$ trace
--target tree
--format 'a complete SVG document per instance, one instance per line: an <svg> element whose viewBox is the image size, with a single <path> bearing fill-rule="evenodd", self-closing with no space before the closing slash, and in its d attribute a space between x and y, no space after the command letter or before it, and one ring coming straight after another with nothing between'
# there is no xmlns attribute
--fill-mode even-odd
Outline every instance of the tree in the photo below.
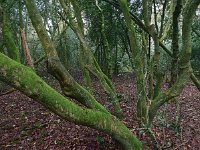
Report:
<svg viewBox="0 0 200 150"><path fill-rule="evenodd" d="M120 27L124 30L117 32L115 38L122 42L115 45L117 50L120 46L124 48L122 56L126 52L129 56L136 78L137 115L141 127L146 130L155 142L155 149L159 148L156 139L151 130L152 123L160 107L174 98L179 96L186 83L189 81L190 77L195 79L192 73L190 58L192 48L191 39L191 34L193 17L200 2L200 0L184 1L184 5L181 5L181 0L174 5L166 0L162 4L156 1L151 1L145 0L136 2L123 0L114 1L110 0L106 0L110 6L116 7L116 13L119 19L124 19L124 21L117 21L121 24ZM142 149L141 143L135 136L119 119L114 116L104 107L97 101L90 91L77 83L59 59L54 43L54 39L60 32L57 33L56 26L58 22L54 24L53 20L59 16L55 16L51 19L46 15L42 18L38 9L42 7L36 7L35 1L29 0L24 0L30 19L45 52L47 59L47 66L49 73L53 75L59 82L63 93L67 98L57 92L49 86L29 68L24 66L17 62L0 53L0 79L37 101L53 112L65 119L73 122L77 124L85 125L104 132L110 135L120 143L124 149ZM62 23L66 23L74 32L79 40L82 53L82 68L96 76L100 81L104 89L110 97L117 113L121 113L121 109L119 103L116 91L110 79L105 75L97 61L87 40L82 13L84 13L80 6L85 1L76 1L72 0L68 1L60 0L55 4L59 5L56 9L61 19ZM173 63L177 65L178 71L174 73L178 75L174 80L169 88L165 91L160 91L164 81L165 72L162 72L161 59L161 47L174 59ZM100 33L105 50L110 48L109 38L106 35L104 23L106 22L104 16L103 7L96 3L97 8L100 13ZM166 21L173 24L172 46L173 54L162 42L169 42L170 36L166 36L166 31L170 31L168 22L164 27ZM131 11L135 2L137 6L142 8L142 15L138 12L138 17ZM181 36L178 35L181 28L178 28L178 17L182 15L183 20L182 23L182 32ZM182 39L182 45L179 56L177 53L179 48L177 41L180 37ZM72 98L83 104L80 106L68 100L68 98ZM160 16L157 10L161 5L163 9ZM168 20L165 19L166 10L168 13ZM9 51L18 48L7 48ZM54 27L46 26L48 23ZM182 11L179 7L184 6ZM119 36L120 33L125 35ZM143 18L142 22L139 18ZM97 44L95 48L99 48ZM168 6L171 9L167 10ZM149 23L154 22L154 24Z"/></svg>
<svg viewBox="0 0 200 150"><path fill-rule="evenodd" d="M23 7L22 0L20 0L19 3L19 15L20 29L21 43L23 51L24 49L24 54L26 62L27 65L33 68L34 68L34 66L31 56L29 48L27 42L26 35L24 29L24 25L23 16L22 11L23 13Z"/></svg>
<svg viewBox="0 0 200 150"><path fill-rule="evenodd" d="M105 132L109 134L117 140L123 145L125 149L141 149L141 144L139 141L125 125L115 117L108 113L100 111L85 108L81 107L67 99L53 89L49 86L29 68L22 65L0 53L0 61L1 59L0 68L1 66L0 73L0 79L13 86L22 92L26 95L34 99L53 112L63 118L74 123L88 126Z"/></svg>
<svg viewBox="0 0 200 150"><path fill-rule="evenodd" d="M4 43L6 46L8 56L13 59L19 62L20 62L20 58L19 51L12 36L13 36L10 28L11 27L10 25L9 18L9 14L7 14L8 9L7 11L5 8L6 3L2 2L0 4L0 9L2 17L1 16L3 24L2 25L2 31Z"/></svg>
<svg viewBox="0 0 200 150"><path fill-rule="evenodd" d="M110 101L114 107L114 111L115 115L121 118L123 115L123 113L120 106L116 91L113 85L111 80L104 74L96 60L87 43L85 37L82 27L83 22L81 17L80 14L80 13L75 13L76 18L78 23L76 25L76 22L72 19L70 18L74 18L71 16L73 16L70 10L70 3L66 3L62 0L59 0L64 12L65 15L66 13L66 19L65 17L61 15L77 36L80 42L84 55L83 61L88 60L82 64L84 65L84 68L86 68L99 79L103 88L106 92L110 98ZM77 7L78 5L76 3L76 5L74 8L75 12L79 11L77 9ZM75 4L73 3L72 3L73 7ZM87 77L89 77L88 74ZM68 19L69 17L69 21Z"/></svg>
<svg viewBox="0 0 200 150"><path fill-rule="evenodd" d="M143 53L138 45L138 41L136 37L135 26L130 14L128 6L127 1L123 0L119 0L119 5L124 15L129 32L129 36L132 53L134 60L134 64L137 81L136 85L137 87L137 115L141 122L141 124L149 130L151 126L153 120L157 112L162 105L166 103L170 100L178 96L181 92L184 86L188 81L191 75L192 71L190 63L191 47L191 35L192 17L195 13L200 1L196 0L191 2L187 1L183 12L183 16L182 39L183 43L182 48L179 58L180 59L179 64L179 75L176 80L174 84L169 89L164 92L160 92L161 85L159 69L160 71L159 60L160 62L159 53L159 42L158 37L156 31L156 26L147 27L149 33L152 37L154 41L155 52L154 57L153 63L155 72L156 72L155 77L156 80L153 99L148 99L147 93L145 87L147 87L145 84L145 74L143 70L144 67L141 58Z"/></svg>

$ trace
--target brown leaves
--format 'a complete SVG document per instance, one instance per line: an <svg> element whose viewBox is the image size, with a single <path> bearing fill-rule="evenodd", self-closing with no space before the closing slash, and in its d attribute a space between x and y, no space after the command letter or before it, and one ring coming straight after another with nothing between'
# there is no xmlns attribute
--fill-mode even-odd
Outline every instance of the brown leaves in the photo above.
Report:
<svg viewBox="0 0 200 150"><path fill-rule="evenodd" d="M19 92L15 91L15 92L0 97L0 149L43 149L51 149L60 150L64 149L75 150L115 150L120 149L120 146L107 135L96 131L90 128L73 124L74 123L67 122L46 110L39 104L28 98ZM179 150L186 149L199 149L200 145L200 110L199 112L200 104L200 92L192 85L187 85L183 92L179 98L180 102L180 121L177 127L180 126L180 131L176 130L176 126L172 126L172 123L175 123L178 113L175 102L173 102L167 105L166 110L167 116L166 120L167 126L161 126L158 119L154 122L153 131L160 145L167 146L173 145L169 149L175 149ZM120 93L120 103L123 109L125 118L123 120L124 124L142 140L145 145L144 149L151 149L148 144L150 140L145 132L140 130L135 116L136 112L135 100L134 98L135 94L134 77L132 74L124 74L113 79L118 93ZM106 102L107 98L97 81L94 81L95 95L100 102L112 110L112 106ZM48 80L51 81L51 85L56 85L54 80ZM160 110L161 114L164 110L163 108Z"/></svg>

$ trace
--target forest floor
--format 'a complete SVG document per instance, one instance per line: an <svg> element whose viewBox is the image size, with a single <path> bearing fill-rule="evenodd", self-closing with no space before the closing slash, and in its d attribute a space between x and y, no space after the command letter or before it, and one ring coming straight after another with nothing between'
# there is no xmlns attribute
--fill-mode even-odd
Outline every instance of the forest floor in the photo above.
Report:
<svg viewBox="0 0 200 150"><path fill-rule="evenodd" d="M50 112L38 103L29 98L18 91L11 92L13 93L0 96L0 150L13 150L17 149L32 150L112 150L117 150L121 149L118 143L114 141L107 135L87 127L76 125L62 119ZM177 102L173 101L163 107L158 114L154 122L153 131L159 144L169 150L199 150L200 146L200 93L192 83L188 83L184 89ZM122 74L114 77L113 81L119 94L121 95L121 99L120 103L124 112L124 117L123 121L131 131L135 133L140 140L144 143L144 150L151 149L148 145L150 143L144 131L138 127L135 115L136 113L135 106L136 102L135 97L135 91L134 78L133 74ZM109 109L112 109L110 104L107 102L107 98L98 82L94 79L94 93L98 101L100 101L103 105ZM56 88L59 87L57 82L46 76L45 80ZM74 77L80 81L79 75Z"/></svg>

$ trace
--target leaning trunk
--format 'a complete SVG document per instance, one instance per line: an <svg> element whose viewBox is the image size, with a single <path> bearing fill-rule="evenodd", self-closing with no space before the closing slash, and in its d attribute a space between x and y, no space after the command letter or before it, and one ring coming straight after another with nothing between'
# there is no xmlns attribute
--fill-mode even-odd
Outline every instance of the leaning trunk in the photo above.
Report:
<svg viewBox="0 0 200 150"><path fill-rule="evenodd" d="M95 129L105 132L113 137L119 141L125 149L130 150L140 150L142 147L140 142L124 124L115 117L107 113L102 113L104 112L83 108L72 102L61 95L48 85L29 68L22 65L10 59L4 55L0 53L0 80L4 81L22 92L26 95L32 98L40 103L48 109L61 117L66 120L73 122L77 124L88 126Z"/></svg>

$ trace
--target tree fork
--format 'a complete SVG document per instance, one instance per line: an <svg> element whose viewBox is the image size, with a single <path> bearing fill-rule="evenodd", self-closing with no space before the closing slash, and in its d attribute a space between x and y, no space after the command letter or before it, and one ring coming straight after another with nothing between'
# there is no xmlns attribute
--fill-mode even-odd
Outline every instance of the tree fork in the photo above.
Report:
<svg viewBox="0 0 200 150"><path fill-rule="evenodd" d="M19 62L20 62L20 58L19 51L13 38L12 31L11 33L9 18L7 17L6 10L5 10L1 7L1 3L0 5L0 12L2 12L2 20L3 18L2 23L3 21L2 30L3 38L5 42L4 44L5 44L7 49L8 55L8 56L14 60L18 61Z"/></svg>
<svg viewBox="0 0 200 150"><path fill-rule="evenodd" d="M73 20L68 21L66 18L63 18L70 26L77 36L81 44L84 51L87 55L88 59L88 63L84 66L91 72L99 79L103 88L108 95L109 96L111 97L110 101L113 105L114 103L114 110L117 117L122 118L123 116L123 112L120 105L119 100L117 97L117 94L115 89L110 79L104 74L96 60L93 54L90 50L88 46L83 33ZM64 1L63 0L59 0L63 8L65 13L66 13L68 17L70 17L72 16L70 12L68 11L68 7ZM63 17L62 14L61 16Z"/></svg>
<svg viewBox="0 0 200 150"><path fill-rule="evenodd" d="M0 79L5 82L11 85L29 97L32 98L43 105L43 106L47 108L64 119L72 122L90 127L107 133L119 141L122 145L125 150L141 150L142 146L140 142L126 126L120 121L115 117L109 114L100 111L96 111L89 109L83 108L75 104L64 97L48 85L38 76L29 68L22 65L0 53Z"/></svg>
<svg viewBox="0 0 200 150"><path fill-rule="evenodd" d="M104 112L109 113L101 104L99 104L91 94L76 82L66 69L61 63L59 59L56 51L52 41L50 39L43 24L41 15L40 15L38 10L33 0L25 0L25 2L29 15L29 16L36 31L47 56L48 64L48 69L51 74L56 77L60 84L63 92L66 96L74 98L80 102L87 107L93 109L100 110Z"/></svg>
<svg viewBox="0 0 200 150"><path fill-rule="evenodd" d="M153 123L152 122L158 110L163 104L176 97L181 93L184 86L189 80L192 74L192 69L190 63L190 57L192 49L191 46L191 34L193 17L200 2L200 0L195 0L191 1L187 1L183 13L183 20L182 35L182 39L183 43L181 52L180 56L179 67L179 76L176 81L171 88L170 88L165 92L160 94L153 100L151 105L149 109L149 123Z"/></svg>
<svg viewBox="0 0 200 150"><path fill-rule="evenodd" d="M178 76L178 62L179 46L179 41L178 43L179 35L179 25L178 20L181 12L182 4L182 0L177 0L175 9L173 13L173 20L172 25L173 29L172 36L172 46L173 56L171 66L171 80L170 84L173 85L175 82Z"/></svg>
<svg viewBox="0 0 200 150"><path fill-rule="evenodd" d="M147 33L152 37L152 36L149 31L148 29L143 23L136 15L131 12L128 12L131 14L132 18L132 19L141 29ZM171 57L173 58L173 52L171 52L160 40L159 42L159 46L161 46L164 51ZM119 5L118 3L111 0L103 0L109 3L115 7L119 9L120 9ZM198 83L199 82L195 82L198 81L194 79L197 79L194 74L190 77L193 82L198 89L199 89L199 85L200 86ZM193 28L193 32L195 32L199 37L199 33L197 33Z"/></svg>

